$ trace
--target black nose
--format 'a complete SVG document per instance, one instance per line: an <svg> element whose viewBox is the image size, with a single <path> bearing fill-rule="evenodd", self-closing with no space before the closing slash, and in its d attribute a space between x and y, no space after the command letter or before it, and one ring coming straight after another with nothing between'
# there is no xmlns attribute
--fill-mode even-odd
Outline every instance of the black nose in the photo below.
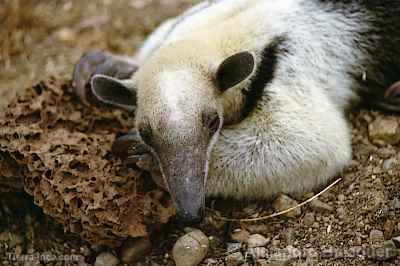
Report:
<svg viewBox="0 0 400 266"><path fill-rule="evenodd" d="M179 211L177 214L177 219L179 224L183 226L188 226L195 225L201 222L202 218L202 212L201 210L196 213L192 213L185 211Z"/></svg>

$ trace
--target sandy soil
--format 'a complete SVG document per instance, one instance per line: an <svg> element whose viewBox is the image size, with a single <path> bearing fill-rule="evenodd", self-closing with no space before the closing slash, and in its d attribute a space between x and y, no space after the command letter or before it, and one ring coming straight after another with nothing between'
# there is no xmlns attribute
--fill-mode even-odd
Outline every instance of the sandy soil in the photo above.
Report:
<svg viewBox="0 0 400 266"><path fill-rule="evenodd" d="M268 248L285 248L292 246L305 253L316 250L320 256L303 255L286 262L272 264L260 258L248 258L247 265L400 265L400 256L384 261L359 254L347 257L321 256L322 252L332 248L342 252L356 249L369 250L373 247L400 235L400 140L391 144L385 136L396 136L400 127L400 117L366 110L357 110L348 116L354 127L353 132L354 157L352 164L342 175L343 180L319 199L328 206L304 206L300 215L294 218L279 217L258 223L229 223L221 222L209 213L199 227L211 240L209 253L202 265L224 265L228 252L228 242L239 242L238 234L260 234L269 239ZM73 66L82 53L90 49L99 48L117 53L132 54L149 32L165 18L178 13L192 1L174 0L122 0L74 1L6 0L0 2L0 105L3 109L11 97L20 90L50 76L70 77ZM32 198L24 194L1 194L0 199L0 265L91 265L102 251L110 252L118 258L120 250L89 244L75 236L64 232L62 227L33 205ZM152 253L147 255L136 265L174 265L170 255L171 249L177 238L185 233L171 224L165 228L165 234L154 237ZM258 217L272 212L271 202L238 203L216 200L212 205L222 215L230 217ZM80 262L16 263L5 257L8 252L26 254L35 252L53 254L79 254ZM385 126L393 121L395 132ZM240 245L240 251L245 254L247 245ZM376 133L375 123L384 131Z"/></svg>

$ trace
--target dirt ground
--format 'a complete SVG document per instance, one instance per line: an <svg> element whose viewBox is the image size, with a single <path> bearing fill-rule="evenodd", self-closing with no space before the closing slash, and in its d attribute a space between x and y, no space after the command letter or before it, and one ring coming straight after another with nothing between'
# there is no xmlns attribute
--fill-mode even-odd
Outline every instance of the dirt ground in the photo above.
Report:
<svg viewBox="0 0 400 266"><path fill-rule="evenodd" d="M295 248L303 254L288 261L272 262L248 256L247 265L400 265L400 256L376 256L374 248L382 246L384 242L400 235L400 139L394 141L400 134L400 116L380 113L368 110L355 110L349 117L353 127L353 142L354 156L352 164L342 175L343 180L319 199L324 204L303 206L300 215L293 218L279 217L256 223L222 223L209 212L199 228L210 238L210 249L202 265L224 265L232 247L227 243L238 242L249 234L260 234L269 240L265 247L279 249ZM20 90L32 85L37 81L53 76L69 78L74 64L85 51L95 48L104 49L115 53L132 54L140 45L146 35L167 17L174 15L193 2L188 0L110 0L82 1L6 0L0 2L0 109L6 107L8 101ZM21 194L0 194L0 265L92 265L99 254L105 251L119 257L120 250L90 244L69 233L35 206L30 195ZM174 265L171 255L171 249L178 237L185 232L171 224L165 227L165 234L154 237L152 252L144 257L137 265ZM258 217L272 212L271 202L238 203L230 201L214 200L211 205L222 215L229 217ZM6 256L9 252L19 254L79 254L79 261L21 262L13 262ZM236 251L246 255L246 245L242 244ZM229 265L238 265L244 262L239 260Z"/></svg>

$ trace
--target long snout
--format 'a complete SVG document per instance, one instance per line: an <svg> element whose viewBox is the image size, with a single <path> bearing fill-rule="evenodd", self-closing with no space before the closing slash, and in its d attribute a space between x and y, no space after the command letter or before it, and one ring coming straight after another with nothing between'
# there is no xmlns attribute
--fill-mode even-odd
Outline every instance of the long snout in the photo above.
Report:
<svg viewBox="0 0 400 266"><path fill-rule="evenodd" d="M205 177L205 151L200 153L198 152L189 151L185 152L180 152L171 154L167 154L161 158L162 168L165 180L167 184L170 193L175 203L177 211L177 217L180 223L187 225L198 223L201 220L203 211L205 206L205 187L204 183Z"/></svg>
<svg viewBox="0 0 400 266"><path fill-rule="evenodd" d="M185 178L189 181L192 180L192 185L179 188L177 188L175 194L177 210L177 217L180 223L186 225L190 225L195 224L201 221L203 215L203 211L205 206L205 192L203 187L196 184L198 177L189 177Z"/></svg>

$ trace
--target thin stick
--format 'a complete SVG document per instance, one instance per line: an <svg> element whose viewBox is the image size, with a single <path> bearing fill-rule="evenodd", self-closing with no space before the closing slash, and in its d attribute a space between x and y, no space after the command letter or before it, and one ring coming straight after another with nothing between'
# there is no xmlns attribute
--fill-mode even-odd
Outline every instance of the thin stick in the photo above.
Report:
<svg viewBox="0 0 400 266"><path fill-rule="evenodd" d="M342 178L339 178L323 190L317 194L303 202L295 206L283 211L266 216L255 218L242 219L226 218L216 214L214 209L208 209L212 211L213 211L217 219L228 222L254 222L266 220L275 217L280 216L298 208L299 208L309 203L323 194L329 190L342 180Z"/></svg>

